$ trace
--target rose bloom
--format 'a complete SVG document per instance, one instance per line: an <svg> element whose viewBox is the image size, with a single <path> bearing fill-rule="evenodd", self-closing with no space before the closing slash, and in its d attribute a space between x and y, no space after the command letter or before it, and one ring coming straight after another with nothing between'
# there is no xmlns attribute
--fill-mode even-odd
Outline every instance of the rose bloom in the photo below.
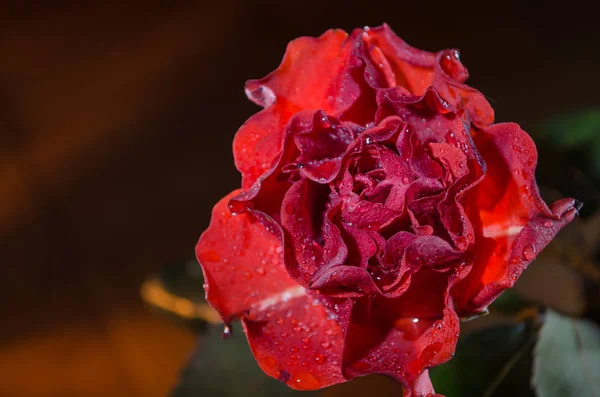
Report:
<svg viewBox="0 0 600 397"><path fill-rule="evenodd" d="M548 207L541 198L534 177L537 155L533 141L516 123L493 124L494 111L481 93L463 83L469 77L456 49L430 53L409 46L386 26L358 29L351 34L332 29L318 38L302 37L291 42L279 67L265 78L246 82L247 97L264 109L253 116L236 132L233 147L236 166L242 175L242 187L223 198L213 209L211 224L199 240L195 252L204 272L207 298L226 324L240 317L254 356L264 372L296 389L314 390L375 372L402 382L406 396L426 396L435 394L426 369L444 363L452 357L459 333L459 319L480 314L505 289L511 287L528 264L577 213L578 202L564 198Z"/></svg>

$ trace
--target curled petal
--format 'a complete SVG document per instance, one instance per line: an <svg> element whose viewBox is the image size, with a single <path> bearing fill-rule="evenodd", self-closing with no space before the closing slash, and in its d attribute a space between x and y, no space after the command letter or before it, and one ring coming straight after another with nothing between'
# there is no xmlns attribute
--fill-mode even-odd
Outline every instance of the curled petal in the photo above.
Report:
<svg viewBox="0 0 600 397"><path fill-rule="evenodd" d="M236 195L239 191L234 191L217 203L213 209L211 222L207 230L202 234L196 247L196 256L202 267L206 283L205 287L207 300L219 313L223 319L227 323L250 309L258 309L284 291L297 286L296 282L290 278L282 262L282 250L280 241L249 213L232 215L226 206L230 198Z"/></svg>
<svg viewBox="0 0 600 397"><path fill-rule="evenodd" d="M285 126L293 114L303 110L323 110L327 113L336 117L348 110L359 96L361 88L349 73L352 47L347 34L340 30L329 30L318 38L308 37L301 37L289 43L284 58L277 69L263 79L247 81L245 89L248 98L266 109L249 119L239 130L234 141L234 155L236 166L243 176L243 187L248 188L261 176L277 157L279 153L279 147Z"/></svg>
<svg viewBox="0 0 600 397"><path fill-rule="evenodd" d="M289 43L282 61L277 69L264 78L256 80L249 80L246 84L246 92L252 101L262 106L267 107L278 101L284 101L289 107L299 110L312 110L323 109L327 114L337 115L341 113L351 105L353 101L352 95L357 93L358 85L347 72L349 58L353 49L353 44L348 38L348 34L341 30L330 30L319 37L301 37L294 40ZM270 95L264 96L265 89Z"/></svg>
<svg viewBox="0 0 600 397"><path fill-rule="evenodd" d="M473 269L469 276L459 283L454 291L457 301L457 309L462 316L482 311L504 290L512 286L520 274L535 257L550 241L558 231L572 220L577 213L577 202L572 199L560 200L549 209L540 196L534 174L537 161L537 151L531 138L514 123L503 123L494 125L476 133L474 139L487 165L487 172L481 183L469 193L467 213L475 225L475 248Z"/></svg>
<svg viewBox="0 0 600 397"><path fill-rule="evenodd" d="M482 94L476 90L462 83L468 78L468 71L460 61L459 52L453 49L441 51L436 54L411 47L394 33L386 23L380 27L370 29L363 34L364 39L368 46L368 51L371 62L377 65L383 75L385 84L375 83L377 88L385 88L402 87L412 94L418 96L424 95L430 87L434 87L443 99L441 103L443 108L452 107L456 110L465 109L470 112L474 123L477 127L484 127L493 123L494 117L494 112L491 106ZM368 81L378 81L372 76Z"/></svg>
<svg viewBox="0 0 600 397"><path fill-rule="evenodd" d="M433 83L434 73L433 67L435 62L435 54L427 51L420 50L409 45L397 36L387 24L382 25L384 26L369 29L364 36L366 42L371 45L370 53L372 61L383 69L388 83L388 87L399 86L404 88L417 95L422 95L429 86ZM384 65L388 66L384 69Z"/></svg>
<svg viewBox="0 0 600 397"><path fill-rule="evenodd" d="M281 224L285 234L284 248L285 252L285 264L290 275L303 286L307 287L310 279L316 270L323 254L323 248L321 244L323 237L321 231L323 220L313 214L324 214L326 199L328 192L328 187L302 179L294 184L287 192L282 204Z"/></svg>
<svg viewBox="0 0 600 397"><path fill-rule="evenodd" d="M242 175L242 188L249 188L270 168L281 152L282 137L284 128L289 119L293 113L283 105L276 105L263 110L249 118L240 128L236 134L233 143L233 149L235 165Z"/></svg>
<svg viewBox="0 0 600 397"><path fill-rule="evenodd" d="M436 63L435 67L436 71L433 86L445 100L456 109L466 109L471 115L472 121L477 127L482 128L491 125L494 121L494 110L484 96L478 90L461 83L468 78L468 73L466 69L460 61L458 50L445 50L439 52L436 57Z"/></svg>
<svg viewBox="0 0 600 397"><path fill-rule="evenodd" d="M341 124L335 118L327 116L325 112L321 110L314 112L307 112L296 115L289 131L293 135L295 144L300 153L294 165L298 168L303 175L312 180L321 183L331 182L337 175L341 166L342 158L348 147L363 128L348 122Z"/></svg>

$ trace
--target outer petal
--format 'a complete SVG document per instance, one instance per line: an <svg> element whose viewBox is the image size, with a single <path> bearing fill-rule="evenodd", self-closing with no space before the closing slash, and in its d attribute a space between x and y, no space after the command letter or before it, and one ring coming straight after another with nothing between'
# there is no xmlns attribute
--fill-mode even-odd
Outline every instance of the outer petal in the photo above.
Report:
<svg viewBox="0 0 600 397"><path fill-rule="evenodd" d="M264 372L296 389L305 390L317 389L345 381L341 371L341 361L343 345L343 332L337 312L344 313L348 312L349 301L345 299L334 299L322 297L315 293L305 293L293 296L286 301L275 302L263 312L251 314L243 319L244 328L253 353Z"/></svg>
<svg viewBox="0 0 600 397"><path fill-rule="evenodd" d="M298 111L323 109L327 114L337 117L352 105L360 93L360 88L349 72L350 68L355 66L350 61L352 46L346 33L340 30L330 30L318 38L302 37L290 42L282 62L276 70L261 80L251 80L246 83L246 91L248 98L266 109L251 118L237 133L234 142L234 156L237 168L243 174L243 187L247 188L263 174L277 156L283 129L290 117Z"/></svg>
<svg viewBox="0 0 600 397"><path fill-rule="evenodd" d="M228 201L240 191L234 191L219 201L213 209L211 222L208 228L201 236L196 247L196 256L203 270L206 283L205 288L208 302L218 311L225 322L231 322L234 318L251 309L258 310L281 297L298 286L289 276L282 262L282 250L280 240L248 213L242 213L234 216L227 208Z"/></svg>
<svg viewBox="0 0 600 397"><path fill-rule="evenodd" d="M448 285L453 283L453 277L428 270L422 270L413 277L410 287L402 297L394 299L373 299L363 298L355 303L347 329L344 356L344 372L347 377L353 377L376 373L387 375L401 382L405 388L405 396L423 396L433 392L425 369L447 361L452 357L458 336L459 326L458 318L452 308L448 307Z"/></svg>
<svg viewBox="0 0 600 397"><path fill-rule="evenodd" d="M520 274L542 249L548 244L558 231L572 220L577 213L577 202L572 199L561 200L548 208L540 196L534 175L537 158L536 148L530 137L514 123L504 123L494 125L475 133L474 140L487 165L487 172L482 182L469 193L466 198L468 218L475 224L474 261L472 272L456 286L453 292L457 302L457 311L462 315L467 315L484 310L503 290L512 286Z"/></svg>
<svg viewBox="0 0 600 397"><path fill-rule="evenodd" d="M366 42L371 44L370 53L372 61L380 66L388 76L386 79L389 87L400 86L405 88L415 95L422 95L433 82L434 74L435 54L412 47L396 35L388 25L384 24L383 26L369 29L364 36Z"/></svg>
<svg viewBox="0 0 600 397"><path fill-rule="evenodd" d="M240 128L236 134L233 143L233 149L235 164L237 168L242 174L242 188L248 188L262 175L270 168L274 160L277 159L281 151L282 137L285 125L293 114L293 111L283 104L277 104L263 110L249 118Z"/></svg>
<svg viewBox="0 0 600 397"><path fill-rule="evenodd" d="M494 119L494 111L483 95L476 90L462 83L467 79L469 75L467 70L460 61L458 50L447 50L441 51L436 54L411 47L394 33L388 25L384 24L380 27L370 29L363 34L364 41L369 44L368 51L371 61L378 65L380 72L385 75L385 84L377 83L377 88L383 88L402 87L412 94L419 96L425 94L429 87L434 87L445 101L443 105L451 105L455 110L465 109L469 111L476 126L483 127L491 124ZM376 83L377 79L371 78L367 80Z"/></svg>

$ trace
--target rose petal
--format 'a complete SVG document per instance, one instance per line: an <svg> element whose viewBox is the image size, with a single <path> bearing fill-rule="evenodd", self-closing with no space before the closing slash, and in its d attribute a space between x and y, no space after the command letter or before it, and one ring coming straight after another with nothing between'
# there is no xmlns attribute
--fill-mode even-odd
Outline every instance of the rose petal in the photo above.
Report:
<svg viewBox="0 0 600 397"><path fill-rule="evenodd" d="M387 24L382 25L384 26L369 29L364 36L365 41L372 46L378 47L385 57L390 66L390 70L385 69L386 81L392 81L398 86L404 87L412 93L418 95L422 95L428 87L432 85L434 72L433 68L435 61L435 54L427 51L420 50L409 45L397 36ZM383 65L383 60L379 59L377 49L371 48L371 55L375 64L379 65Z"/></svg>
<svg viewBox="0 0 600 397"><path fill-rule="evenodd" d="M446 143L440 143L430 142L429 147L433 157L439 161L446 171L446 180L448 185L452 184L456 180L468 174L469 171L466 154L460 149Z"/></svg>
<svg viewBox="0 0 600 397"><path fill-rule="evenodd" d="M258 80L248 80L245 88L248 98L266 109L252 117L240 128L234 140L234 155L236 166L243 176L243 187L248 188L261 176L279 154L279 147L284 127L292 115L299 111L323 109L326 113L336 117L345 112L354 102L360 94L360 88L349 72L352 44L347 39L348 35L340 30L329 30L318 38L302 37L289 43L282 61L278 68L266 77Z"/></svg>
<svg viewBox="0 0 600 397"><path fill-rule="evenodd" d="M456 109L466 109L470 114L474 125L481 128L491 125L494 121L494 110L484 96L478 90L461 83L468 78L468 73L466 69L460 61L458 50L445 50L440 52L436 55L435 76L433 86L444 99Z"/></svg>
<svg viewBox="0 0 600 397"><path fill-rule="evenodd" d="M513 122L494 125L476 133L474 140L487 165L487 172L481 183L469 193L467 213L472 221L478 223L475 232L475 248L473 269L470 275L457 285L453 292L457 299L457 309L461 315L467 315L483 311L503 290L512 286L521 272L550 241L559 230L573 219L577 212L576 202L571 199L561 201L549 208L540 197L534 174L537 161L537 151L531 138Z"/></svg>
<svg viewBox="0 0 600 397"><path fill-rule="evenodd" d="M363 34L364 41L370 45L368 50L371 61L378 66L384 76L385 85L377 82L376 88L392 88L396 86L403 87L411 93L418 96L424 95L429 87L434 87L447 104L457 109L467 109L471 114L474 124L479 127L484 127L493 123L494 117L494 112L491 106L480 92L462 83L468 78L468 71L462 64L457 50L447 50L441 51L436 54L411 47L394 33L388 25L384 24L380 27L370 29ZM372 77L366 81L378 81Z"/></svg>
<svg viewBox="0 0 600 397"><path fill-rule="evenodd" d="M347 71L353 44L348 38L348 34L341 30L329 30L319 37L301 37L294 40L289 43L282 61L277 69L262 79L250 80L246 83L246 91L250 99L259 105L267 107L273 102L284 101L290 106L299 110L313 110L322 109L328 114L336 115L341 113L353 103L352 93L356 93L358 86ZM273 100L265 101L261 91L261 95L253 95L258 90L266 90L272 93Z"/></svg>
<svg viewBox="0 0 600 397"><path fill-rule="evenodd" d="M243 318L243 325L254 356L265 373L285 383L292 388L302 390L315 390L345 381L341 371L341 361L343 345L343 331L340 325L349 304L348 300L322 297L312 293L293 296L287 301L282 301L259 313L255 313Z"/></svg>
<svg viewBox="0 0 600 397"><path fill-rule="evenodd" d="M371 373L380 373L391 377L402 383L408 396L418 396L434 392L427 381L421 377L427 368L443 363L452 357L458 336L459 325L457 316L452 309L445 307L449 301L447 291L449 283L449 276L427 270L423 270L414 277L409 288L404 295L395 299L374 299L364 298L357 300L353 307L346 333L343 367L345 375L350 378Z"/></svg>
<svg viewBox="0 0 600 397"><path fill-rule="evenodd" d="M292 110L283 105L278 104L263 110L249 118L240 128L235 135L233 143L233 150L235 165L242 175L242 188L248 188L258 180L271 166L273 162L279 155L281 151L281 142L284 128L287 122L293 113Z"/></svg>
<svg viewBox="0 0 600 397"><path fill-rule="evenodd" d="M231 197L235 196L240 191L234 191L218 202L213 209L211 222L208 228L201 236L196 247L196 256L203 270L206 283L205 287L207 300L219 313L226 323L231 322L236 317L252 308L260 307L269 301L276 300L280 294L290 288L297 287L297 283L290 278L282 262L282 253L281 244L278 238L266 230L264 226L249 214L245 213L234 215L229 212L227 204Z"/></svg>
<svg viewBox="0 0 600 397"><path fill-rule="evenodd" d="M348 147L359 133L364 129L352 123L340 123L335 118L327 116L325 112L320 110L315 112L306 112L296 115L290 129L296 146L300 153L296 161L296 167L300 168L300 172L308 178L319 183L329 183L336 177L342 162L342 158Z"/></svg>
<svg viewBox="0 0 600 397"><path fill-rule="evenodd" d="M322 257L323 249L319 242L324 239L321 232L323 218L315 217L315 213L324 216L326 198L328 194L328 187L303 179L294 184L287 192L282 204L281 219L281 225L285 233L285 264L290 275L300 284L307 287L310 279L317 269L317 265Z"/></svg>

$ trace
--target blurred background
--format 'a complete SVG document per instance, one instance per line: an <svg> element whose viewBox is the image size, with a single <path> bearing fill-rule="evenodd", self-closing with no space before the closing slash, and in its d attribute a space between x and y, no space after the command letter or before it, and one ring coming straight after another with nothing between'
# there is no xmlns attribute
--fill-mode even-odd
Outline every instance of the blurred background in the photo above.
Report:
<svg viewBox="0 0 600 397"><path fill-rule="evenodd" d="M596 14L576 1L555 8L542 1L473 2L365 1L326 2L321 0L285 1L222 0L215 2L165 2L161 5L107 2L29 2L25 5L0 4L0 343L0 396L20 397L81 396L164 396L170 391L197 343L195 333L147 310L139 294L141 282L169 262L191 258L197 238L208 224L211 206L226 193L239 185L240 178L232 162L231 141L236 130L257 108L244 97L244 80L263 76L278 66L287 42L300 35L318 36L330 27L350 29L386 22L411 45L432 51L456 46L471 74L470 84L489 96L499 121L517 121L530 132L554 114L600 106L600 57Z"/></svg>

